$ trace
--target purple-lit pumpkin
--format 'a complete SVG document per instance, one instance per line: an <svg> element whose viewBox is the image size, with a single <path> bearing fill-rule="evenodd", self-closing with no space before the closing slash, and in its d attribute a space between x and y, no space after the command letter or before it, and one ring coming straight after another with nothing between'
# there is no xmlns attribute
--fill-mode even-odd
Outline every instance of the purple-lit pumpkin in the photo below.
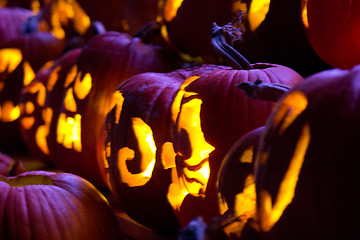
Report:
<svg viewBox="0 0 360 240"><path fill-rule="evenodd" d="M260 144L255 163L255 179L257 198L257 217L258 229L265 239L356 239L360 237L359 223L360 208L358 202L360 196L359 185L358 159L360 142L359 137L360 104L359 93L360 66L356 66L350 70L333 69L314 74L295 86L279 100L267 122Z"/></svg>
<svg viewBox="0 0 360 240"><path fill-rule="evenodd" d="M104 158L103 129L106 115L110 109L112 94L120 83L131 76L139 73L152 71L157 72L165 72L175 68L177 64L159 47L142 43L141 38L131 38L128 34L115 32L108 32L92 37L85 46L79 50L73 50L49 67L40 71L33 82L23 92L24 115L22 121L29 117L35 117L35 124L28 130L22 125L27 141L37 152L41 157L45 157L59 169L80 175L98 186L103 186L108 184L103 165ZM37 113L27 110L26 105L28 101L37 107ZM35 90L39 88L44 90L45 94ZM40 96L42 100L42 105L37 102Z"/></svg>
<svg viewBox="0 0 360 240"><path fill-rule="evenodd" d="M217 182L218 201L221 215L225 217L223 221L229 221L229 224L224 226L222 230L224 232L229 236L236 236L240 237L243 229L248 219L254 217L256 213L256 199L254 175L254 161L264 127L264 125L247 133L237 140L226 154L219 170Z"/></svg>
<svg viewBox="0 0 360 240"><path fill-rule="evenodd" d="M41 171L25 172L15 177L6 177L0 176L0 203L1 207L0 214L0 239L20 239L24 240L37 239L77 239L81 240L102 239L118 239L121 237L116 218L111 208L105 198L95 187L85 180L75 175L67 173L54 173Z"/></svg>
<svg viewBox="0 0 360 240"><path fill-rule="evenodd" d="M226 153L238 138L257 127L263 126L272 108L273 103L265 101L248 98L246 94L236 87L239 83L261 80L265 83L280 83L291 86L298 82L302 81L302 77L290 68L271 64L253 64L254 69L248 70L236 70L232 69L220 70L194 80L183 87L183 91L179 91L177 103L172 106L178 113L173 133L174 150L177 154L177 171L180 187L177 191L184 193L184 199L177 207L177 213L184 224L189 221L196 215L202 215L207 222L218 213L217 205L216 182L219 167ZM198 123L192 125L188 118L192 119ZM194 189L189 190L193 184Z"/></svg>
<svg viewBox="0 0 360 240"><path fill-rule="evenodd" d="M272 109L272 103L248 98L244 92L236 87L241 82L254 82L259 79L265 82L279 82L292 85L302 80L301 76L289 68L268 64L255 64L253 70L235 70L228 66L212 65L204 65L188 69L181 69L165 74L148 73L135 76L125 81L114 94L114 107L107 116L107 134L106 149L111 187L115 195L119 196L126 212L138 222L164 232L172 230L177 226L184 226L196 216L201 215L207 221L219 214L216 190L216 180L219 167L227 151L238 138L252 129L263 126ZM141 204L134 204L135 199L142 199ZM162 228L165 224L173 228ZM175 223L169 220L176 219Z"/></svg>
<svg viewBox="0 0 360 240"><path fill-rule="evenodd" d="M23 27L25 23L32 15L32 11L27 9L19 8L20 7L7 8L1 7L0 10L0 43L8 41L8 40L16 38L22 35L23 31Z"/></svg>

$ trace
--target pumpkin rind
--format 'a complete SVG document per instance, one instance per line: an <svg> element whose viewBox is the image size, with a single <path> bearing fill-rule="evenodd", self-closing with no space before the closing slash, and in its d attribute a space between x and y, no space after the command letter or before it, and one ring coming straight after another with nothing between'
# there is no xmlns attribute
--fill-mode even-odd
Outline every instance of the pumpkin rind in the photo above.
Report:
<svg viewBox="0 0 360 240"><path fill-rule="evenodd" d="M0 197L1 208L0 213L0 238L5 239L69 239L73 238L80 239L118 239L120 235L115 215L105 199L102 195L95 187L85 180L75 175L67 173L54 173L39 171L27 172L14 177L4 178L0 176L0 188L2 193Z"/></svg>

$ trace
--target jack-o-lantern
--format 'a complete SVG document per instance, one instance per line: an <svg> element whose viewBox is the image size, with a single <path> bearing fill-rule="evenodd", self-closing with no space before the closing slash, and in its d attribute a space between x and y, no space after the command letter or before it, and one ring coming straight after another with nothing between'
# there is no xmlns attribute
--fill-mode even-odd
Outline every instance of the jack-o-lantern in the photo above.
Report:
<svg viewBox="0 0 360 240"><path fill-rule="evenodd" d="M18 151L21 149L22 144L21 135L19 134L18 123L17 119L20 115L19 98L21 90L23 87L28 85L34 77L36 72L48 61L56 58L60 56L65 45L64 41L56 38L49 33L38 33L25 35L7 42L0 45L0 70L1 74L0 85L0 125L2 137L0 140L0 147L3 152Z"/></svg>
<svg viewBox="0 0 360 240"><path fill-rule="evenodd" d="M239 238L246 223L249 218L254 218L256 214L256 198L254 174L254 161L259 144L262 131L263 133L264 125L251 131L242 136L239 140L236 141L227 153L221 165L218 176L217 183L218 198L220 213L223 217L222 221L227 223L222 230L226 235L234 237L235 235Z"/></svg>
<svg viewBox="0 0 360 240"><path fill-rule="evenodd" d="M25 171L22 163L19 161L13 159L13 158L6 154L0 152L0 175L7 177L10 176L15 176Z"/></svg>
<svg viewBox="0 0 360 240"><path fill-rule="evenodd" d="M19 101L20 110L19 125L25 143L30 153L46 163L51 164L53 159L56 154L56 145L57 121L62 103L61 101L64 97L64 89L69 84L70 78L75 76L68 73L75 64L77 57L82 49L75 49L66 53L58 59L54 60L39 70L32 81L21 90Z"/></svg>
<svg viewBox="0 0 360 240"><path fill-rule="evenodd" d="M360 207L357 200L360 196L358 167L359 139L360 130L358 124L360 118L359 111L359 90L360 66L356 66L350 70L333 69L314 74L295 86L279 100L267 122L255 160L255 179L257 198L257 229L264 239L356 239L360 237L359 224Z"/></svg>
<svg viewBox="0 0 360 240"><path fill-rule="evenodd" d="M92 185L87 181L75 175L67 173L55 173L40 171L24 172L16 177L6 177L0 176L0 201L1 205L0 218L0 239L20 239L24 240L37 239L77 239L81 240L102 239L119 239L121 236L116 218L109 204L103 195Z"/></svg>
<svg viewBox="0 0 360 240"><path fill-rule="evenodd" d="M302 22L302 13L301 0L294 0L290 1L284 0L251 0L248 11L244 17L246 28L243 35L244 40L237 46L250 61L259 62L268 62L280 64L291 68L298 72L303 76L307 76L316 72L330 68L315 52L310 44ZM326 24L328 22L321 20ZM323 7L319 7L320 11ZM328 29L332 29L330 26Z"/></svg>
<svg viewBox="0 0 360 240"><path fill-rule="evenodd" d="M251 69L236 70L228 66L203 65L195 68L178 70L164 75L160 74L143 74L128 79L124 84L139 78L147 82L141 87L135 85L132 89L133 93L128 96L122 95L121 86L114 96L117 102L107 117L108 121L107 125L108 129L107 154L111 187L115 194L119 196L124 205L124 210L138 222L164 232L163 223L173 226L184 226L196 216L201 215L207 221L212 217L219 214L215 184L218 170L224 156L233 143L242 135L255 128L263 126L272 108L272 103L249 99L244 92L236 87L239 83L248 81L253 82L260 79L266 82L276 82L292 85L302 80L301 76L293 70L283 66L268 64L247 64ZM159 87L172 81L179 85L176 80L164 80L167 78L182 79L182 83L175 93L170 93L171 99L165 101L159 92ZM164 211L170 207L177 220L176 224L170 222L169 213ZM139 206L133 203L135 197L144 200L143 206L139 211ZM161 207L162 211L154 207L163 203L167 205ZM223 54L231 58L231 53L228 47L227 52ZM221 49L221 40L216 40L217 44ZM155 122L160 116L163 120ZM156 96L161 100L153 101ZM161 181L158 187L154 184ZM171 127L167 127L169 120ZM167 136L164 140L160 136ZM157 187L162 188L155 191Z"/></svg>
<svg viewBox="0 0 360 240"><path fill-rule="evenodd" d="M172 61L162 49L156 46L142 43L140 38L131 38L128 34L115 32L108 32L92 37L83 48L72 51L47 69L41 70L38 74L39 79L35 79L23 92L23 104L22 127L29 143L41 157L45 157L59 169L80 175L98 186L104 186L108 184L103 165L104 160L103 127L106 115L110 109L112 94L121 82L133 75L148 71L165 72L175 68L177 61ZM35 121L30 127L25 125L28 117ZM27 108L28 101L33 110ZM41 97L42 104L39 104L39 97Z"/></svg>
<svg viewBox="0 0 360 240"><path fill-rule="evenodd" d="M106 156L108 163L108 172L112 191L121 202L123 210L131 217L140 223L157 230L166 235L176 233L180 226L167 199L168 187L171 182L171 171L175 166L174 151L172 146L171 129L171 107L173 99L184 80L193 75L207 74L220 69L229 69L229 67L208 65L192 69L180 69L167 74L155 73L145 73L137 75L128 79L120 85L113 95L112 109L106 117L107 138L106 143ZM143 199L139 203L138 199Z"/></svg>
<svg viewBox="0 0 360 240"><path fill-rule="evenodd" d="M309 41L317 54L327 63L331 66L337 68L349 69L357 64L360 64L360 18L358 13L360 12L360 3L357 1L332 1L329 4L327 1L315 0L301 0L304 8L303 15L304 24Z"/></svg>

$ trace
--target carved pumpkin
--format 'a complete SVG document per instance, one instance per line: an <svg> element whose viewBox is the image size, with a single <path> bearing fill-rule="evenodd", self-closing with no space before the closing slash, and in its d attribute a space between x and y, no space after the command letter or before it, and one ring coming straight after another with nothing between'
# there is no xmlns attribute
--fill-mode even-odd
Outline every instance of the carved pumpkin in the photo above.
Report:
<svg viewBox="0 0 360 240"><path fill-rule="evenodd" d="M109 175L112 189L124 205L124 210L138 222L164 232L163 222L173 228L179 225L184 226L197 215L201 215L207 220L219 214L215 186L217 171L226 152L240 136L253 129L263 125L272 108L272 104L256 100L249 100L245 93L235 87L238 83L261 79L266 82L281 82L291 85L302 80L301 76L289 68L268 64L254 64L252 70L236 70L226 66L205 65L185 70L179 70L166 74L144 74L133 77L124 82L114 96L116 104L107 117L108 123L107 157L109 165ZM163 99L163 92L157 92L168 84L179 85L179 77L183 83L174 94L175 86L169 87L170 94L167 100ZM133 203L136 198L145 201L141 207ZM171 223L169 218L174 213L178 223ZM143 85L137 84L143 77ZM170 205L172 213L166 212ZM131 86L127 91L125 83Z"/></svg>
<svg viewBox="0 0 360 240"><path fill-rule="evenodd" d="M327 63L332 67L339 68L348 69L360 63L360 16L359 18L360 4L358 1L332 1L330 5L326 1L314 0L302 0L304 7L304 23L307 35L310 42L316 53ZM327 7L323 7L325 3Z"/></svg>
<svg viewBox="0 0 360 240"><path fill-rule="evenodd" d="M112 191L121 202L123 210L131 217L140 223L157 230L166 235L174 234L179 229L180 225L174 214L166 196L168 191L168 187L171 182L171 169L175 166L174 151L172 147L171 128L171 109L172 101L184 80L193 75L207 74L220 69L228 69L228 67L208 65L192 69L181 69L168 73L145 73L134 76L128 79L120 85L113 95L113 107L106 118L106 127L107 131L106 148L109 175ZM139 203L137 199L144 199Z"/></svg>
<svg viewBox="0 0 360 240"><path fill-rule="evenodd" d="M359 154L359 126L359 88L360 66L356 66L350 70L333 69L314 74L295 86L281 98L267 122L256 158L255 165L255 179L257 198L257 216L258 228L265 239L338 239L342 238L357 239L360 235L358 227L360 210L357 199L360 195L358 186L359 180L357 155Z"/></svg>
<svg viewBox="0 0 360 240"><path fill-rule="evenodd" d="M20 37L7 42L0 45L0 72L1 76L0 83L0 126L2 137L0 140L0 147L2 152L20 151L22 144L21 136L19 133L17 118L20 116L19 97L22 88L30 83L38 70L48 61L56 58L60 56L65 45L64 41L56 38L49 33L43 32L45 33L38 33L23 35Z"/></svg>
<svg viewBox="0 0 360 240"><path fill-rule="evenodd" d="M0 176L0 202L2 207L0 213L0 238L3 239L75 239L119 239L120 235L115 215L104 197L95 187L85 180L75 175L67 173L53 173L41 171L35 171L21 174L15 177L6 177Z"/></svg>
<svg viewBox="0 0 360 240"><path fill-rule="evenodd" d="M228 222L223 229L226 235L234 237L235 235L239 238L246 223L249 218L254 218L256 214L256 201L255 182L253 173L254 169L254 161L260 140L261 134L264 130L264 126L255 129L249 132L244 135L234 143L226 155L221 165L218 176L217 183L218 200L220 213L226 219L222 220Z"/></svg>
<svg viewBox="0 0 360 240"><path fill-rule="evenodd" d="M15 176L23 172L24 172L24 168L21 162L19 161L14 160L13 158L6 154L0 152L0 175L7 177L8 176Z"/></svg>
<svg viewBox="0 0 360 240"><path fill-rule="evenodd" d="M20 110L19 125L25 143L30 153L46 163L51 164L53 159L56 155L56 147L57 121L59 116L65 89L66 85L69 84L70 78L69 72L76 62L76 60L82 49L75 49L66 53L62 56L40 69L36 74L33 80L21 90L19 102Z"/></svg>
<svg viewBox="0 0 360 240"><path fill-rule="evenodd" d="M28 143L34 147L39 155L48 159L48 162L52 162L57 168L80 175L98 186L108 185L103 166L104 156L103 129L106 115L110 109L111 99L112 94L121 82L133 75L150 71L165 72L176 67L178 62L172 61L163 50L156 46L142 43L140 38L131 38L128 34L115 32L106 32L90 39L88 43L80 50L75 50L67 56L40 72L37 76L43 79L35 79L23 93L24 115L22 121L29 117L35 121L28 130L28 126L22 125ZM27 111L27 101L36 107L37 111ZM41 97L42 105L37 101Z"/></svg>

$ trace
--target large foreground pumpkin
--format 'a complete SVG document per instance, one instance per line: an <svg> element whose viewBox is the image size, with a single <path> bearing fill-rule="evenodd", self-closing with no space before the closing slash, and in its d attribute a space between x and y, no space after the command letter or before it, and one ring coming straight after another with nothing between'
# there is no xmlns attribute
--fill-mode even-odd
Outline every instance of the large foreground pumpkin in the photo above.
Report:
<svg viewBox="0 0 360 240"><path fill-rule="evenodd" d="M252 70L236 70L226 66L207 65L186 69L180 69L166 74L148 73L137 75L125 81L114 94L114 107L107 116L107 158L109 166L109 176L112 190L121 200L125 211L137 221L145 225L170 234L180 226L185 225L196 216L201 215L207 220L219 214L215 186L217 173L223 157L231 146L240 136L253 129L263 125L272 108L272 104L258 100L249 100L245 93L236 87L238 83L261 79L265 82L280 82L291 85L303 80L298 74L289 68L268 64L254 64ZM141 203L135 203L137 199L142 199Z"/></svg>
<svg viewBox="0 0 360 240"><path fill-rule="evenodd" d="M358 165L360 128L358 124L360 120L360 104L359 93L360 65L348 70L335 69L321 72L311 76L296 86L281 99L267 122L255 163L255 172L257 199L257 214L258 227L265 239L356 239L360 237L359 224L360 208L358 202L360 195Z"/></svg>

